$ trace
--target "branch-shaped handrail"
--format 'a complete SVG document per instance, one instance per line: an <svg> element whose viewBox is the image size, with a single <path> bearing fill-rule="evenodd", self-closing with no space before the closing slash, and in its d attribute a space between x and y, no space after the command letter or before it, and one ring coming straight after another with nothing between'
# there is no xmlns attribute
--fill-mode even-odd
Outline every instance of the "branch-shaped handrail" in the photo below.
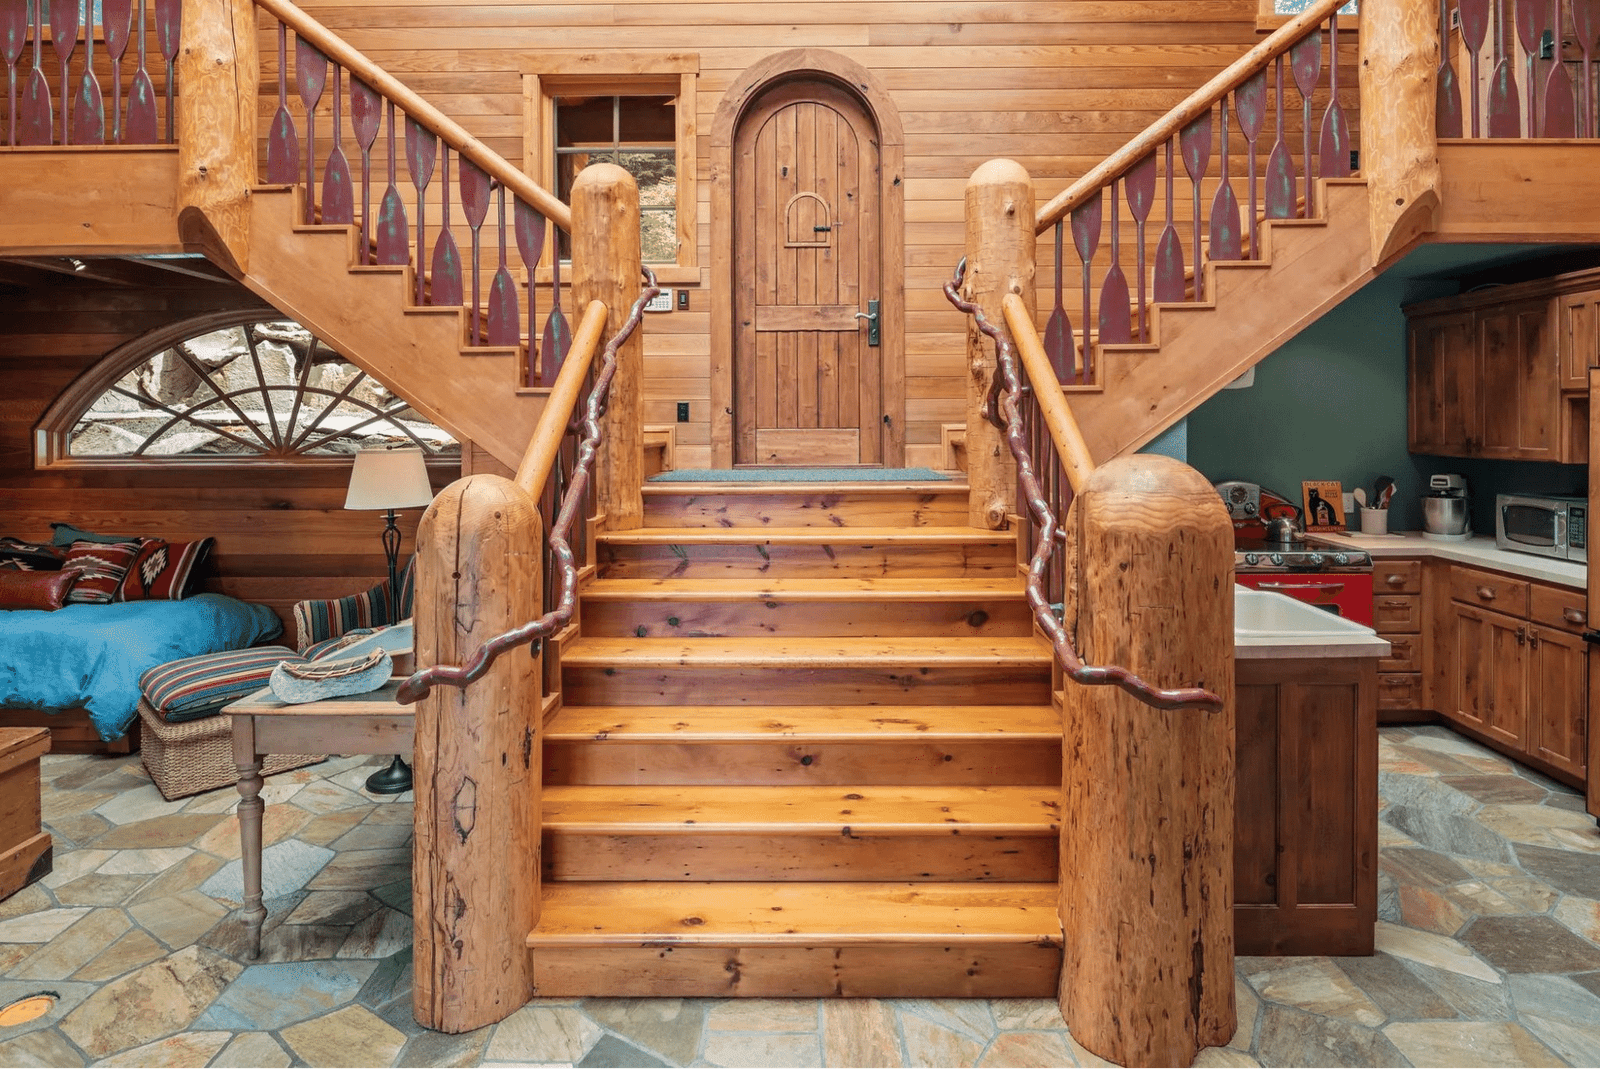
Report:
<svg viewBox="0 0 1600 1069"><path fill-rule="evenodd" d="M555 382L515 476L515 482L537 501L541 498L547 481L559 454L595 355L599 351L608 312L603 302L594 299L583 313L569 353Z"/></svg>
<svg viewBox="0 0 1600 1069"><path fill-rule="evenodd" d="M1187 124L1210 111L1220 100L1267 66L1273 59L1288 52L1349 0L1315 0L1306 9L1266 38L1127 143L1039 209L1036 214L1035 233L1043 233L1178 134Z"/></svg>
<svg viewBox="0 0 1600 1069"><path fill-rule="evenodd" d="M481 677L500 655L520 645L543 640L561 631L570 621L576 608L577 584L576 559L568 538L588 497L587 493L602 434L601 418L608 402L611 383L617 371L619 350L641 323L646 304L660 292L654 272L645 267L641 268L648 282L616 335L605 346L599 370L585 408L576 468L548 537L556 564L562 594L556 607L528 623L485 642L463 665L435 665L414 673L399 688L395 699L401 704L412 704L426 697L437 684L464 688ZM518 471L518 485L523 485L523 472L535 470L530 460L537 435ZM566 418L548 415L554 407L554 396L545 415L566 427ZM589 322L597 302L592 302L585 314L585 325Z"/></svg>
<svg viewBox="0 0 1600 1069"><path fill-rule="evenodd" d="M569 207L428 102L289 0L254 0L257 7L268 12L325 55L349 71L381 96L395 103L411 118L485 172L491 178L568 232L573 228Z"/></svg>
<svg viewBox="0 0 1600 1069"><path fill-rule="evenodd" d="M944 284L944 293L954 307L973 317L978 329L996 343L998 365L1006 386L999 405L1022 490L1040 532L1029 565L1025 594L1036 623L1046 635L1067 677L1082 685L1114 685L1148 705L1162 710L1189 707L1218 711L1224 703L1216 693L1200 688L1156 688L1123 667L1086 665L1077 654L1068 633L1044 594L1044 575L1058 536L1058 521L1046 498L1028 448L1019 401L1023 391L1022 373L1011 344L977 304L963 300L958 293L965 276L966 260L961 260L952 279ZM1019 338L1028 338L1018 346L1033 353L1023 359L1032 366L1036 360L1042 362L1044 377L1029 373L1052 437L1060 451L1075 493L1080 489L1095 466L1049 364L1027 312L1018 299L1015 316L1007 309L1007 322Z"/></svg>

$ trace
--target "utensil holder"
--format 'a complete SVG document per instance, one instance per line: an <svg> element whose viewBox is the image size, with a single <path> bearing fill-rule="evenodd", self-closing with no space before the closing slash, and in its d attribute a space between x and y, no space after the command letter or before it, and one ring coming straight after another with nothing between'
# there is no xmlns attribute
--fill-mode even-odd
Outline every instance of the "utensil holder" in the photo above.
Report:
<svg viewBox="0 0 1600 1069"><path fill-rule="evenodd" d="M1388 534L1388 509L1382 508L1361 507L1360 511L1360 529L1362 534Z"/></svg>

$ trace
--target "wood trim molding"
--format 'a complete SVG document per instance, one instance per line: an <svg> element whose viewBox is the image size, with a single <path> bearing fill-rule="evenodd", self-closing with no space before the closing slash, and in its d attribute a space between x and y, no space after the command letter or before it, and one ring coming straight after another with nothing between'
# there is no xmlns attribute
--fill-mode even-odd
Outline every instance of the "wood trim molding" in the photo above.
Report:
<svg viewBox="0 0 1600 1069"><path fill-rule="evenodd" d="M629 75L698 73L700 69L699 53L597 52L576 54L541 53L525 56L519 64L519 73L543 75L593 75L606 79Z"/></svg>
<svg viewBox="0 0 1600 1069"><path fill-rule="evenodd" d="M905 447L904 300L905 255L904 133L897 106L874 74L848 57L824 49L800 48L777 53L752 65L738 76L719 102L710 131L711 366L710 373L711 467L733 467L735 424L733 409L734 298L733 145L739 122L767 89L797 78L816 77L839 84L861 100L880 135L881 284L880 307L883 409L890 422L884 441L883 464L892 468L903 464Z"/></svg>

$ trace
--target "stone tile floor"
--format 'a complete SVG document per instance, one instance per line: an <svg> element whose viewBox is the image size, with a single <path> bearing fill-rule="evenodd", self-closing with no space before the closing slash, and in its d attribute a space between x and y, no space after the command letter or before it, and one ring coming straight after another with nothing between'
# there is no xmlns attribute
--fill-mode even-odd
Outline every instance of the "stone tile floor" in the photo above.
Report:
<svg viewBox="0 0 1600 1069"><path fill-rule="evenodd" d="M457 1037L421 1031L411 1019L410 797L380 799L362 792L362 781L385 758L345 757L268 779L266 832L270 914L260 962L246 960L234 907L241 898L233 788L167 804L148 780L137 758L48 756L43 814L56 839L55 872L0 904L0 1004L44 990L59 997L51 1014L0 1031L0 1065L385 1066L507 1064L797 1066L1043 1066L1102 1064L1069 1036L1052 1002L1041 1000L537 1000L498 1025ZM1370 958L1241 958L1236 966L1240 1029L1231 1046L1201 1052L1200 1065L1600 1065L1600 835L1577 795L1439 727L1383 728L1379 954Z"/></svg>

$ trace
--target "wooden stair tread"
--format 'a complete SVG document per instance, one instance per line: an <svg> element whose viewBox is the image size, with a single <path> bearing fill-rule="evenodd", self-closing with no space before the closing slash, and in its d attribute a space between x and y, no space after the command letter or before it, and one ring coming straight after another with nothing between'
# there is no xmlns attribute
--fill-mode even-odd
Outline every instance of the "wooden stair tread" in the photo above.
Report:
<svg viewBox="0 0 1600 1069"><path fill-rule="evenodd" d="M820 601L850 601L869 597L876 600L969 600L975 597L1025 597L1025 592L1021 577L991 578L889 578L877 576L845 576L825 578L763 578L756 584L744 579L654 578L599 579L583 591L583 600L737 601L773 599Z"/></svg>
<svg viewBox="0 0 1600 1069"><path fill-rule="evenodd" d="M970 486L964 481L945 480L916 482L852 481L843 478L826 482L693 482L683 481L644 483L642 489L645 498L682 496L686 495L719 497L760 496L766 497L781 496L807 497L845 492L855 496L918 494L968 494Z"/></svg>
<svg viewBox="0 0 1600 1069"><path fill-rule="evenodd" d="M1052 705L979 706L909 706L893 710L880 706L753 707L703 706L641 707L615 706L565 706L549 724L545 736L546 743L559 741L711 743L733 741L761 741L810 742L876 740L915 740L931 742L989 737L1060 741L1061 713Z"/></svg>
<svg viewBox="0 0 1600 1069"><path fill-rule="evenodd" d="M544 885L540 922L526 939L529 947L674 945L751 946L877 945L901 943L1061 945L1055 883L704 883L554 882Z"/></svg>
<svg viewBox="0 0 1600 1069"><path fill-rule="evenodd" d="M943 542L950 543L1014 543L1017 535L1011 531L994 531L972 527L800 527L751 526L747 527L655 527L603 532L597 536L597 542L624 545L789 543L798 544L874 544L894 542L925 543Z"/></svg>
<svg viewBox="0 0 1600 1069"><path fill-rule="evenodd" d="M980 786L734 786L696 785L600 785L546 786L542 793L542 823L547 830L621 834L800 833L804 832L897 834L945 833L1050 836L1057 834L1060 790L1046 787Z"/></svg>
<svg viewBox="0 0 1600 1069"><path fill-rule="evenodd" d="M605 668L668 664L676 667L723 666L805 668L830 668L912 664L949 667L1048 667L1052 652L1033 636L1016 638L805 638L739 637L695 639L581 638L562 654L563 668Z"/></svg>

